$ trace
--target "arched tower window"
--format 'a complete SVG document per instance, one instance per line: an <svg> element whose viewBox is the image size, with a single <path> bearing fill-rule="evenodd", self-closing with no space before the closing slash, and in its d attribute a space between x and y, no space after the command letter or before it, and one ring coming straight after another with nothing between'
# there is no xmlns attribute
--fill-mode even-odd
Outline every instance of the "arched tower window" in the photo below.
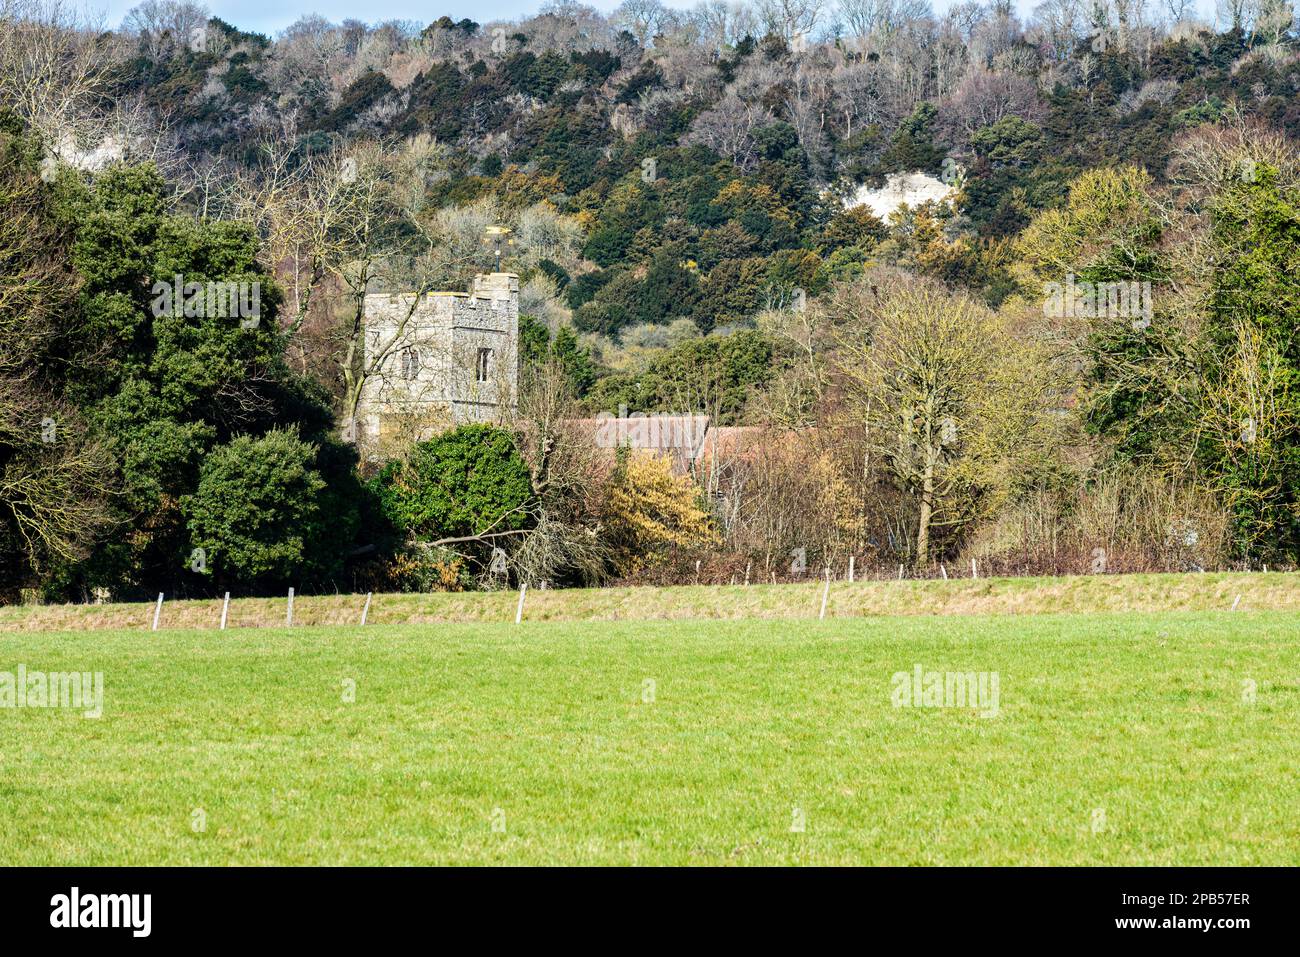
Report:
<svg viewBox="0 0 1300 957"><path fill-rule="evenodd" d="M400 374L403 379L410 380L417 378L420 368L420 359L418 350L414 347L407 347L400 353Z"/></svg>

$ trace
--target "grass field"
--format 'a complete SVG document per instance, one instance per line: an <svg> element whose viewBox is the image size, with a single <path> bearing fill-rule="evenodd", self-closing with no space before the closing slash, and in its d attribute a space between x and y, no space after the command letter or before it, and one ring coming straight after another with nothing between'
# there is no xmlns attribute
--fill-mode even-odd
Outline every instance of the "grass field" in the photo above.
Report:
<svg viewBox="0 0 1300 957"><path fill-rule="evenodd" d="M1300 625L1294 612L1241 611L813 620L398 625L280 629L117 631L0 635L0 670L103 671L104 715L96 721L69 709L0 708L0 864L1005 864L1297 864L1300 860ZM998 673L998 714L982 718L974 708L893 707L891 675L926 669Z"/></svg>

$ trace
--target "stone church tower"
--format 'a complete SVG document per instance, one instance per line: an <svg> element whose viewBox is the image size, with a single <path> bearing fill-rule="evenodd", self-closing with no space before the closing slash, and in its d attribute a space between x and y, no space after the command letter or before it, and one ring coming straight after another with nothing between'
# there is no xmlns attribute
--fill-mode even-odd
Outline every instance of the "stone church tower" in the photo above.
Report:
<svg viewBox="0 0 1300 957"><path fill-rule="evenodd" d="M519 280L516 274L495 272L475 276L469 293L431 292L417 300L413 294L368 293L365 298L364 367L379 362L375 372L365 381L358 410L358 439L372 445L388 441L404 443L424 440L446 429L468 422L492 422L506 419L517 409L519 313Z"/></svg>

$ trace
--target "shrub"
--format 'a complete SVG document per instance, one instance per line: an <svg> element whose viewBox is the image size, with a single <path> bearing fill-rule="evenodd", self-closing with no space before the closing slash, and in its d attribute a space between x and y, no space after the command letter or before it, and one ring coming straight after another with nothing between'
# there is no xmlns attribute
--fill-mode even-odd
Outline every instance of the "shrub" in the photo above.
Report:
<svg viewBox="0 0 1300 957"><path fill-rule="evenodd" d="M224 583L234 579L248 585L277 585L291 581L307 562L310 544L319 539L334 517L323 514L318 496L326 484L314 466L318 449L289 431L273 430L261 437L240 436L212 450L203 462L196 491L182 500L192 547L204 549L204 564Z"/></svg>
<svg viewBox="0 0 1300 957"><path fill-rule="evenodd" d="M528 507L533 497L529 473L510 431L489 425L474 424L462 426L415 447L408 460L389 464L376 479L375 488L386 516L410 538L429 541L525 529L529 521Z"/></svg>
<svg viewBox="0 0 1300 957"><path fill-rule="evenodd" d="M607 521L616 570L622 575L631 575L665 563L684 550L716 544L717 536L708 513L701 505L699 490L689 478L673 475L669 459L639 450L628 454L621 463L609 493Z"/></svg>

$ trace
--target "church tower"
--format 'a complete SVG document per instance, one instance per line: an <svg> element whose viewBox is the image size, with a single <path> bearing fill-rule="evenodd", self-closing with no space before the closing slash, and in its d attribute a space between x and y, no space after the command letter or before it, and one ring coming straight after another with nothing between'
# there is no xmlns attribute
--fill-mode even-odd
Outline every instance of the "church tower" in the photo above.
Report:
<svg viewBox="0 0 1300 957"><path fill-rule="evenodd" d="M364 367L376 367L363 386L358 412L358 439L368 444L418 442L465 422L496 422L508 420L518 408L519 277L515 274L496 272L476 275L468 293L432 292L418 299L412 294L369 293L365 298Z"/></svg>

